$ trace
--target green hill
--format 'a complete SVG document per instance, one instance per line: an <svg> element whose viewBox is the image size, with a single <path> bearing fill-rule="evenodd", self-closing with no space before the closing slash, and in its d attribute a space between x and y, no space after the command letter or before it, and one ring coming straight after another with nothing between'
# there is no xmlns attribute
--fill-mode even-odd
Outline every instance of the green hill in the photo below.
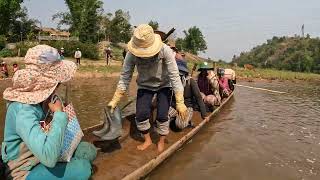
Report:
<svg viewBox="0 0 320 180"><path fill-rule="evenodd" d="M272 68L282 70L289 70L299 72L307 72L320 73L320 38L312 38L311 39L309 35L305 38L299 37L274 37L270 40L265 43L254 48L248 52L241 53L239 57L235 57L232 62L238 64L238 66L242 66L245 64L251 64L256 67L263 68Z"/></svg>

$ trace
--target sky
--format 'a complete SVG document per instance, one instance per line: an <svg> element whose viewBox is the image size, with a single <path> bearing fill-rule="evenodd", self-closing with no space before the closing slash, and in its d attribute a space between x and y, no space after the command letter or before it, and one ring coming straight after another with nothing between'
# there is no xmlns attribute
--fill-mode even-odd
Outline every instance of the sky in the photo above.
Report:
<svg viewBox="0 0 320 180"><path fill-rule="evenodd" d="M117 9L122 9L129 12L131 16L130 24L137 25L143 23L148 23L151 19L160 23L160 30L167 31L173 27L177 29L175 37L183 37L182 31L194 26L199 27L205 37L208 48L201 56L213 59L222 59L230 62L233 55L238 55L244 51L248 51L254 47L265 42L275 36L293 36L296 34L301 34L301 25L305 23L305 34L309 33L313 37L320 37L320 1L318 0L231 0L156 0L103 0L105 12L110 12L114 13ZM56 27L56 23L51 20L54 13L68 10L63 0L25 0L24 5L28 8L30 18L35 18L41 21L43 27Z"/></svg>

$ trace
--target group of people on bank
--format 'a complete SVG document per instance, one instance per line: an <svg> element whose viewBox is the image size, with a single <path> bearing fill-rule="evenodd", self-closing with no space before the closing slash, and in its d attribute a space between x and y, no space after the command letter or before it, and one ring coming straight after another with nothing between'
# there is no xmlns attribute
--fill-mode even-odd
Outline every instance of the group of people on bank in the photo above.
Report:
<svg viewBox="0 0 320 180"><path fill-rule="evenodd" d="M1 74L0 77L3 78L9 78L9 69L7 63L3 61L4 62L0 62L0 70ZM12 66L12 71L11 71L13 75L19 68L19 67L17 63L14 63Z"/></svg>
<svg viewBox="0 0 320 180"><path fill-rule="evenodd" d="M2 159L6 168L5 174L8 179L89 179L92 173L92 165L97 153L95 148L91 143L82 142L78 145L70 162L59 162L59 156L68 120L67 116L63 109L64 104L60 100L52 101L52 97L57 93L59 88L72 79L77 68L74 62L61 60L58 50L46 45L39 45L28 50L25 59L25 69L18 70L13 77L13 86L6 89L3 94L3 98L8 101L4 133L4 139L1 149ZM217 69L217 76L207 63L202 63L198 69L199 73L197 81L192 78L182 55L171 47L162 42L161 37L153 31L151 26L143 24L136 28L132 37L128 44L128 51L126 55L118 84L113 97L107 106L114 111L121 99L125 95L131 81L135 67L138 73L137 80L136 120L137 128L144 136L144 142L136 147L142 151L148 148L152 143L150 135L152 107L154 99L156 99L156 130L160 137L157 147L160 153L165 149L165 139L169 132L169 125L171 120L180 130L192 124L192 115L195 110L200 111L203 119L208 120L208 113L221 103L221 99L230 95L232 91L231 81L226 78L224 69ZM40 125L40 121L47 117L49 111L52 117L51 126L48 132L44 132Z"/></svg>

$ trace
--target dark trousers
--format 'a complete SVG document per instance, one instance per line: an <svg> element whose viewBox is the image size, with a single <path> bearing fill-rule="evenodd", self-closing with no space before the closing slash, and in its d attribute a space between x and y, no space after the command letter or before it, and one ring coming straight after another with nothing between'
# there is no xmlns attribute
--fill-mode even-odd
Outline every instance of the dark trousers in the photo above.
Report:
<svg viewBox="0 0 320 180"><path fill-rule="evenodd" d="M156 94L157 96L157 114L156 119L159 123L163 123L168 121L168 113L170 105L172 94L172 92L171 88L163 88L157 91L152 91L144 89L139 89L137 93L136 112L136 119L137 123L146 121L151 118L152 108L152 100L154 95ZM143 131L142 132L142 133L146 133L149 131L147 130Z"/></svg>
<svg viewBox="0 0 320 180"><path fill-rule="evenodd" d="M80 64L80 58L76 58L76 61L79 66Z"/></svg>

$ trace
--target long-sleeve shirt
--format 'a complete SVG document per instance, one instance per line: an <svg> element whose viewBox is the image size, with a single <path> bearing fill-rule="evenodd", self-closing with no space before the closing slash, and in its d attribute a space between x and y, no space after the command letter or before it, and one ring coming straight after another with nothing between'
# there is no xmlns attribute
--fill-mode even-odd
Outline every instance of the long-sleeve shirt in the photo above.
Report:
<svg viewBox="0 0 320 180"><path fill-rule="evenodd" d="M74 58L81 58L82 56L82 52L78 50L77 50L74 55Z"/></svg>
<svg viewBox="0 0 320 180"><path fill-rule="evenodd" d="M179 74L178 68L175 59L174 54L170 47L164 44L161 50L156 56L148 58L140 58L133 55L132 53L128 52L125 59L123 68L118 85L118 88L126 91L132 78L135 66L137 67L138 76L137 79L138 89L145 89L153 91L157 91L160 89L167 87L172 87L175 92L183 92L183 87L180 79Z"/></svg>
<svg viewBox="0 0 320 180"><path fill-rule="evenodd" d="M206 110L204 102L203 102L201 94L197 84L194 79L190 78L189 81L188 79L184 88L184 102L187 108L191 107L198 110L199 109L201 113L201 117L204 118L206 117ZM174 96L171 105L171 106L175 108L175 99Z"/></svg>
<svg viewBox="0 0 320 180"><path fill-rule="evenodd" d="M29 173L30 170L39 163L39 162L48 167L54 167L59 159L61 149L62 149L64 133L67 125L67 115L63 112L55 112L53 117L52 124L50 131L46 133L41 129L39 121L45 117L44 113L40 104L34 105L23 104L18 102L12 102L8 107L5 123L4 136L4 140L2 144L2 159L8 166L6 174L13 179L25 179Z"/></svg>
<svg viewBox="0 0 320 180"><path fill-rule="evenodd" d="M228 80L226 77L223 77L219 78L219 85L222 90L227 90L229 93L231 91L229 87Z"/></svg>

